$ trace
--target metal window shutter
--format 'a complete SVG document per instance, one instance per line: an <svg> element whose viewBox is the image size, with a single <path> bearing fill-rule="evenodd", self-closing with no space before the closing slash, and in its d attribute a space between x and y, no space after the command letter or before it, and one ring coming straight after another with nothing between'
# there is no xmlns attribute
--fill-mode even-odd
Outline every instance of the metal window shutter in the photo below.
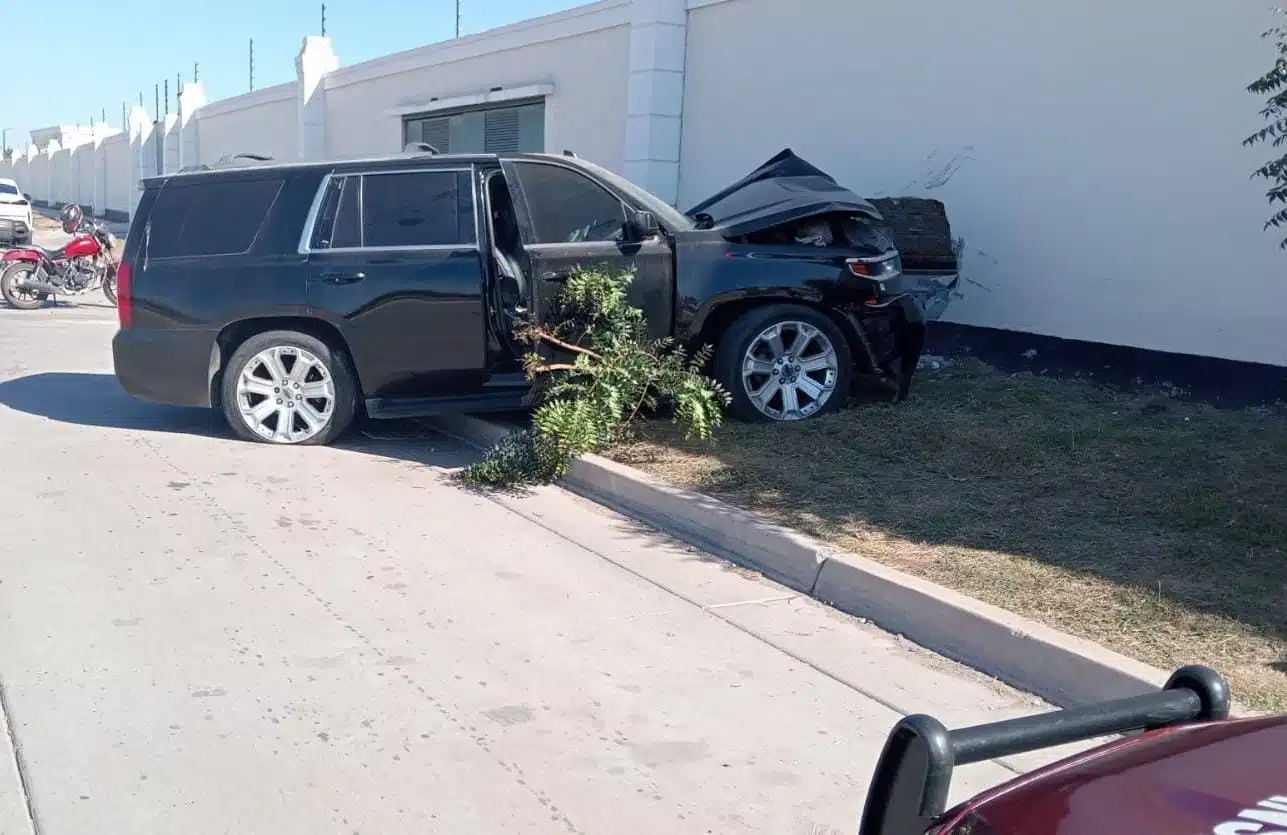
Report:
<svg viewBox="0 0 1287 835"><path fill-rule="evenodd" d="M428 143L442 153L448 153L452 150L449 147L449 123L447 117L423 119L422 124L422 141Z"/></svg>
<svg viewBox="0 0 1287 835"><path fill-rule="evenodd" d="M512 108L485 111L485 120L484 133L485 153L502 153L517 152L519 148L519 122L517 109Z"/></svg>

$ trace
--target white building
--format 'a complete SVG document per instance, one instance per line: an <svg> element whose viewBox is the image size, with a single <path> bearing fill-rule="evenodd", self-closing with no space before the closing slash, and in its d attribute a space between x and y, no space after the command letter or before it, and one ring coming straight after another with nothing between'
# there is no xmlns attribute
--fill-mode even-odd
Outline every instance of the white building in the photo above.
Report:
<svg viewBox="0 0 1287 835"><path fill-rule="evenodd" d="M96 164L76 166L30 149L8 168L38 199L93 201L95 208L128 211L143 174L243 151L291 159L397 151L408 140L426 140L449 151L568 148L624 174L682 207L693 204L787 146L869 196L918 195L942 199L966 248L966 283L946 318L973 325L1287 366L1287 256L1263 227L1266 187L1248 177L1268 153L1241 149L1240 141L1259 127L1259 102L1243 89L1274 60L1259 33L1274 22L1267 0L1144 0L1055 4L1008 0L963 3L946 0L605 0L566 12L341 68L326 39L308 38L297 62L298 81L206 105L198 85L186 85L178 113L161 124L162 153L155 151L151 116L136 108L128 134L80 146L71 156L92 153Z"/></svg>

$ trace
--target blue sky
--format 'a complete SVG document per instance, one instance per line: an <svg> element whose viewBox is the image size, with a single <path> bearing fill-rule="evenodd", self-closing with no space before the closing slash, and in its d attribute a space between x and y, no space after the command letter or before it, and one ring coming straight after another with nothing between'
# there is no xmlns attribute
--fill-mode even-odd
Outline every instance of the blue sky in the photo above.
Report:
<svg viewBox="0 0 1287 835"><path fill-rule="evenodd" d="M195 61L209 101L248 91L248 40L255 39L255 88L291 81L302 36L320 33L320 3L309 0L208 0L192 3L151 0L63 0L55 4L3 0L3 29L12 35L13 53L26 55L25 70L0 93L0 128L8 128L9 147L22 147L31 129L99 119L105 108L109 124L120 126L122 103L136 104L141 92L149 112L153 111L155 85L169 79L172 111L176 74L190 82ZM327 0L327 29L343 67L392 52L452 38L455 25L455 0ZM463 34L470 34L578 5L584 0L461 0ZM184 27L174 8L199 9L203 15L197 24Z"/></svg>

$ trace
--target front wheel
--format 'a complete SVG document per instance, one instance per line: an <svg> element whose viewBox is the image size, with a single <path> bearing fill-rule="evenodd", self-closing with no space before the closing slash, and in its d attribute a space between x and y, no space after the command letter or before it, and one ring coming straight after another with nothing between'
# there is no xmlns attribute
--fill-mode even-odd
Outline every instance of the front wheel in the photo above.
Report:
<svg viewBox="0 0 1287 835"><path fill-rule="evenodd" d="M35 266L29 263L22 262L13 264L0 273L0 294L10 306L22 310L38 309L49 296L44 293L18 286L31 278L35 273Z"/></svg>
<svg viewBox="0 0 1287 835"><path fill-rule="evenodd" d="M290 331L270 331L253 336L236 349L229 360L221 381L220 404L229 425L240 438L250 441L288 445L327 445L340 436L354 419L357 402L356 382L343 355L321 340L306 334Z"/></svg>
<svg viewBox="0 0 1287 835"><path fill-rule="evenodd" d="M715 354L714 372L717 379L731 395L730 412L739 419L752 422L803 420L838 409L847 397L852 376L852 362L850 348L844 334L826 315L812 308L790 304L776 304L750 310L736 320L721 337Z"/></svg>

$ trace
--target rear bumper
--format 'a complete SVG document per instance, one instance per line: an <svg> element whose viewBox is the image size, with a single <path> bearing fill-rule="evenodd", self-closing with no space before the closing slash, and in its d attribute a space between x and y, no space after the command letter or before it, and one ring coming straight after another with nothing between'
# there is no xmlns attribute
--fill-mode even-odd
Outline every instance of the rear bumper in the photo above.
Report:
<svg viewBox="0 0 1287 835"><path fill-rule="evenodd" d="M32 228L27 222L25 218L21 219L0 217L0 246L9 246L30 243L32 236Z"/></svg>
<svg viewBox="0 0 1287 835"><path fill-rule="evenodd" d="M140 400L176 406L211 407L210 383L214 362L215 332L190 329L160 330L132 328L118 331L112 342L114 369L116 377L127 393Z"/></svg>

